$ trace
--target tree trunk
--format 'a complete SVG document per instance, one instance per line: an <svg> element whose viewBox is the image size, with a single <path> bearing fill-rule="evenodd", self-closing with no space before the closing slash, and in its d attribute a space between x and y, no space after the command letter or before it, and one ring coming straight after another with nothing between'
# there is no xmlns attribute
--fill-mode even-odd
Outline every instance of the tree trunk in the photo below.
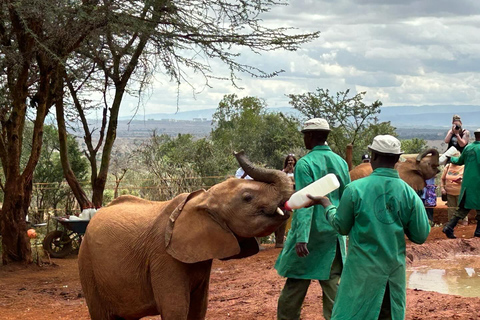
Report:
<svg viewBox="0 0 480 320"><path fill-rule="evenodd" d="M67 134L64 115L63 94L63 86L58 88L59 92L57 91L56 110L59 138L60 150L60 154L61 162L65 178L82 210L93 206L91 200L90 202L88 198L84 191L70 166L68 157Z"/></svg>
<svg viewBox="0 0 480 320"><path fill-rule="evenodd" d="M93 183L92 188L93 192L92 201L96 208L101 208L103 201L103 195L107 179L112 149L116 138L116 134L118 123L118 117L120 106L126 86L126 81L125 81L117 85L114 100L110 109L110 116L107 133L103 149L100 169Z"/></svg>
<svg viewBox="0 0 480 320"><path fill-rule="evenodd" d="M5 187L4 200L2 210L0 217L0 222L2 238L2 262L4 265L14 261L21 261L27 263L31 263L32 259L30 243L27 233L26 217L32 193L32 181L25 186L20 176L12 177L6 182Z"/></svg>
<svg viewBox="0 0 480 320"><path fill-rule="evenodd" d="M353 146L351 143L347 145L346 150L346 160L348 167L348 169L349 171L353 169Z"/></svg>

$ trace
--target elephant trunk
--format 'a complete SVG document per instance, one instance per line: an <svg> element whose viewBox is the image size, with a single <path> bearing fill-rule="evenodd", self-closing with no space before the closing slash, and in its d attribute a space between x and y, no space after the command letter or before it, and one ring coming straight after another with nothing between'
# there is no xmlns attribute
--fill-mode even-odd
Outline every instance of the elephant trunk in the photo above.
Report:
<svg viewBox="0 0 480 320"><path fill-rule="evenodd" d="M426 156L430 153L432 154L432 164L436 164L438 167L439 161L439 153L437 149L431 148L426 150L423 153L418 155L416 159L417 162L419 162Z"/></svg>
<svg viewBox="0 0 480 320"><path fill-rule="evenodd" d="M293 190L290 178L283 172L274 169L270 169L258 167L249 161L243 150L239 152L233 152L239 164L248 175L257 181L268 183L278 187L284 199L288 199L292 193Z"/></svg>

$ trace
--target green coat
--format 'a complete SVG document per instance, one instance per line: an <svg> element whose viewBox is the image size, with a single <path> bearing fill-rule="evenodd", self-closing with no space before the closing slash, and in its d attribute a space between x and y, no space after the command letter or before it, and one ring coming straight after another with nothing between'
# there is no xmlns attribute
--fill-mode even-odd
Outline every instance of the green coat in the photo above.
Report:
<svg viewBox="0 0 480 320"><path fill-rule="evenodd" d="M340 234L349 235L348 252L334 306L331 320L355 320L378 319L387 283L389 284L392 316L392 320L403 320L405 316L406 298L406 288L405 235L415 243L422 243L426 240L430 230L428 219L423 203L414 190L399 178L398 172L394 169L378 168L369 176L355 181L347 186L339 204L338 209L333 205L326 208L328 221Z"/></svg>
<svg viewBox="0 0 480 320"><path fill-rule="evenodd" d="M339 242L343 259L345 252L345 239L330 226L326 220L324 207L317 205L312 207L295 210L292 220L291 228L288 233L284 247L276 262L275 267L279 275L290 278L328 280L336 251L337 238ZM299 190L329 173L335 173L341 184L339 188L328 195L333 204L338 204L340 198L346 185L350 182L348 167L345 161L327 146L315 146L310 152L299 160L295 167L295 187ZM296 253L294 245L299 242L306 242L310 254L305 257L299 257Z"/></svg>
<svg viewBox="0 0 480 320"><path fill-rule="evenodd" d="M464 207L468 209L480 209L480 141L475 141L475 142L467 145L463 151L460 157L451 157L451 163L459 165L465 165L459 200L459 205L465 196L466 197Z"/></svg>

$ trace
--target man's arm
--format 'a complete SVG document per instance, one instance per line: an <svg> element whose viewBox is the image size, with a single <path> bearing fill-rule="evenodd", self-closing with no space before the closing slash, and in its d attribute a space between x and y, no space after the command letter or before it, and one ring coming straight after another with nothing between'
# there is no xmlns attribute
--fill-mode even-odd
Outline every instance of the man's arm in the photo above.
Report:
<svg viewBox="0 0 480 320"><path fill-rule="evenodd" d="M313 204L317 204L321 205L325 208L325 212L327 220L330 224L339 234L344 235L348 235L354 223L354 202L352 198L352 194L351 190L347 187L340 201L338 208L333 205L327 197L316 197L309 195L307 196L312 200Z"/></svg>
<svg viewBox="0 0 480 320"><path fill-rule="evenodd" d="M464 148L464 152L461 153L460 157L451 157L450 159L451 163L459 165L464 165L465 161L464 154L465 156L465 152L469 146L467 146L465 150Z"/></svg>
<svg viewBox="0 0 480 320"><path fill-rule="evenodd" d="M413 202L413 206L411 209L411 213L408 220L404 231L408 238L414 243L421 244L425 242L429 234L431 228L430 227L427 214L424 206L421 200L417 196L412 193Z"/></svg>
<svg viewBox="0 0 480 320"><path fill-rule="evenodd" d="M348 166L345 161L343 166L343 170L342 170L341 174L337 175L340 177L339 181L340 179L339 195L340 199L342 198L345 188L351 181L350 175L348 170Z"/></svg>
<svg viewBox="0 0 480 320"><path fill-rule="evenodd" d="M296 233L296 240L295 238L296 245L295 247L297 255L301 257L307 256L309 253L307 246L310 234L310 230L312 222L313 212L314 209L313 206L310 207L301 208L296 210L295 216L297 228ZM311 174L311 170L306 162L303 161L298 163L295 167L295 184L296 190L299 190L314 182L314 180Z"/></svg>

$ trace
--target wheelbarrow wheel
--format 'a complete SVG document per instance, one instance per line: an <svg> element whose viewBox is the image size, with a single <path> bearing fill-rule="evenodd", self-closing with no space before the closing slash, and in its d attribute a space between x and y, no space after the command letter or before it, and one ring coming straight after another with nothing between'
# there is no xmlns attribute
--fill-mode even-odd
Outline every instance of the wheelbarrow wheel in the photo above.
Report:
<svg viewBox="0 0 480 320"><path fill-rule="evenodd" d="M43 241L43 248L49 253L51 257L58 258L62 258L66 256L71 253L73 249L72 246L72 240L63 232L59 230L50 232L46 235Z"/></svg>

